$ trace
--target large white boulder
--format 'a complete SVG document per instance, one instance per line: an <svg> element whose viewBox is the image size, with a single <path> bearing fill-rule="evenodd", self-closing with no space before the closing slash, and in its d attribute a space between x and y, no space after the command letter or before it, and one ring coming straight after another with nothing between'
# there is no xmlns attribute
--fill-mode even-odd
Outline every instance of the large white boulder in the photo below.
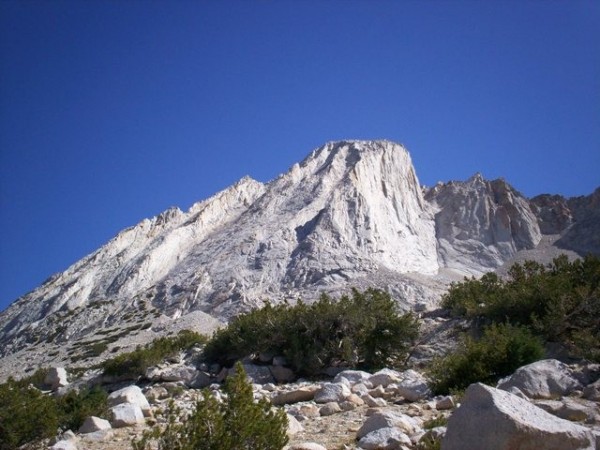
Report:
<svg viewBox="0 0 600 450"><path fill-rule="evenodd" d="M567 395L574 391L583 389L583 385L574 377L570 368L565 364L553 359L548 359L535 362L522 367L518 369L510 376L501 380L496 387L499 389L508 391L515 387L519 389L530 398L555 398Z"/></svg>
<svg viewBox="0 0 600 450"><path fill-rule="evenodd" d="M341 382L345 379L351 384L353 385L357 383L363 383L368 380L372 375L368 372L357 370L344 370L336 375L333 380L334 383Z"/></svg>
<svg viewBox="0 0 600 450"><path fill-rule="evenodd" d="M375 387L379 385L383 386L384 388L393 383L397 383L401 381L401 374L395 370L384 368L371 376L368 380L371 384Z"/></svg>
<svg viewBox="0 0 600 450"><path fill-rule="evenodd" d="M110 424L111 422L112 427L117 428L132 426L139 424L144 423L144 416L142 411L138 405L127 403L122 403L114 406L110 409L111 419Z"/></svg>
<svg viewBox="0 0 600 450"><path fill-rule="evenodd" d="M559 450L595 450L595 436L587 428L556 417L546 412L527 401L507 392L478 383L470 385L465 393L461 405L451 416L447 425L447 431L442 443L443 450Z"/></svg>
<svg viewBox="0 0 600 450"><path fill-rule="evenodd" d="M113 392L108 397L108 406L114 406L125 403L137 405L146 417L150 417L152 415L151 408L148 401L141 390L138 386L132 385Z"/></svg>

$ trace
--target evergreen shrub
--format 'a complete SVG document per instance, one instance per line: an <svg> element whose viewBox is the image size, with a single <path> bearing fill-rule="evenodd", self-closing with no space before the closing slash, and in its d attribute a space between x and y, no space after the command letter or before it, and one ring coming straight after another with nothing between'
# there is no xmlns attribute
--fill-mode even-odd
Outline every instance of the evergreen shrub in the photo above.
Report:
<svg viewBox="0 0 600 450"><path fill-rule="evenodd" d="M306 376L318 375L323 369L333 366L361 368L367 370L398 366L402 364L418 334L419 326L417 318L410 314L399 314L396 305L387 292L370 288L364 292L353 289L350 297L345 295L336 301L324 294L313 304L304 303L271 305L237 316L224 328L215 333L204 348L204 357L209 361L227 365L252 354L267 353L284 356L296 373Z"/></svg>
<svg viewBox="0 0 600 450"><path fill-rule="evenodd" d="M242 365L237 362L235 374L227 378L223 390L225 395L222 401L217 400L209 390L203 390L201 399L197 403L188 417L183 416L182 411L171 404L167 414L167 424L164 428L156 427L151 431L144 433L141 439L133 442L134 450L158 449L162 450L280 450L288 443L287 430L287 416L283 410L272 408L269 402L263 399L255 402L253 398L252 385L248 382Z"/></svg>

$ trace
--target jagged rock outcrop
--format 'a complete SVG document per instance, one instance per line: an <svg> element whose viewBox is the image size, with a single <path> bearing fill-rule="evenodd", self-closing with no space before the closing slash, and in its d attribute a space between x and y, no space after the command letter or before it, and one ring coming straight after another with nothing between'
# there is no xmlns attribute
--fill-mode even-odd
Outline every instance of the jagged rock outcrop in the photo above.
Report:
<svg viewBox="0 0 600 450"><path fill-rule="evenodd" d="M478 173L465 182L440 183L427 192L426 199L438 207L435 215L436 235L438 242L438 252L440 265L468 274L478 271L482 273L497 268L521 249L533 248L540 241L541 235L537 220L526 199L503 180L486 181Z"/></svg>

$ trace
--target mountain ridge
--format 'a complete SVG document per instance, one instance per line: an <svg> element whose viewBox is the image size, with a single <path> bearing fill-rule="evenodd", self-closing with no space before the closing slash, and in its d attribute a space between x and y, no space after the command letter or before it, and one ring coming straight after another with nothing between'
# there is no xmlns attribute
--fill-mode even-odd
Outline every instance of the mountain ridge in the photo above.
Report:
<svg viewBox="0 0 600 450"><path fill-rule="evenodd" d="M597 230L598 193L570 201L559 196L529 200L502 179L488 181L478 173L465 182L453 181L426 188L420 186L410 155L403 146L389 141L352 141L329 142L271 181L263 184L246 176L225 190L192 205L186 213L175 207L120 232L109 242L13 303L0 314L0 352L3 357L39 345L58 347L101 333L117 336L119 329L138 327L133 334L145 335L163 332L186 318L202 323L207 333L232 316L261 304L301 298L309 302L323 292L336 294L353 287L379 287L392 292L403 310L435 308L448 283L469 275L478 275L498 268L520 252L535 249L549 231L558 231L556 240L566 248L581 252L589 244L589 230ZM108 343L113 349L123 339Z"/></svg>

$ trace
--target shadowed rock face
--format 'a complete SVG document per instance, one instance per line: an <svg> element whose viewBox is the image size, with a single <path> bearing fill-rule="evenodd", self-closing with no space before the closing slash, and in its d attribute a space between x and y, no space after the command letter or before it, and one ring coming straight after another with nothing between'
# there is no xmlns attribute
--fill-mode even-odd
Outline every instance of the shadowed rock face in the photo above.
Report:
<svg viewBox="0 0 600 450"><path fill-rule="evenodd" d="M438 209L435 215L436 233L439 247L438 252L440 265L468 274L493 270L520 250L532 248L540 241L541 235L537 220L527 200L503 180L486 181L479 173L465 182L440 183L426 193L426 198Z"/></svg>

